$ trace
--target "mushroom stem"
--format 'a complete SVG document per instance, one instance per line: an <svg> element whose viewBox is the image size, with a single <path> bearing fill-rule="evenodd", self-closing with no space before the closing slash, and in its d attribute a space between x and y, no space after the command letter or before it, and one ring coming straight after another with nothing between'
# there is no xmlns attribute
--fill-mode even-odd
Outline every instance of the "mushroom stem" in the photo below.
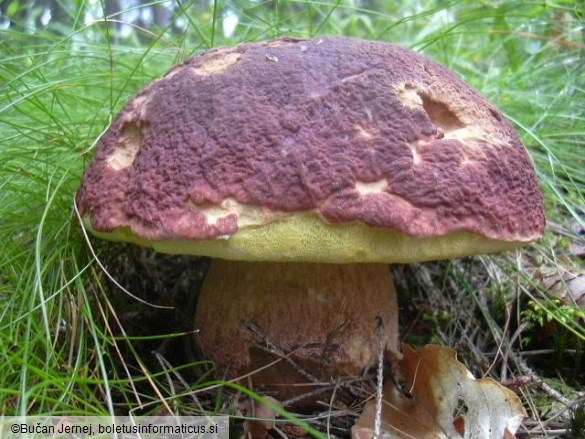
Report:
<svg viewBox="0 0 585 439"><path fill-rule="evenodd" d="M296 387L290 385L318 381L329 383L331 379L359 374L366 368L375 364L380 344L379 317L384 321L384 346L391 351L398 353L398 316L396 295L388 265L382 264L336 264L244 262L213 260L202 287L195 316L197 342L203 356L216 362L217 366L233 378L258 369L279 358L283 361L252 375L252 384L256 390L276 391L281 401L315 389L305 386Z"/></svg>

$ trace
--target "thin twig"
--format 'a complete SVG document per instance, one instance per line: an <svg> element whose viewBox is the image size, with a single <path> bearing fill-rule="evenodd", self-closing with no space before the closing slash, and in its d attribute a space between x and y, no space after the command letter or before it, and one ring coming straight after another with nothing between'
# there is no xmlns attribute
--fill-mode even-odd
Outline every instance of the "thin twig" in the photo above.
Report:
<svg viewBox="0 0 585 439"><path fill-rule="evenodd" d="M295 397L289 399L282 402L281 403L283 407L289 407L294 405L304 400L318 395L332 389L336 387L336 384L328 384L323 386Z"/></svg>
<svg viewBox="0 0 585 439"><path fill-rule="evenodd" d="M530 377L539 384L540 388L547 394L553 398L560 402L567 407L570 407L571 403L569 399L565 397L559 392L547 384L534 370L530 368L526 362L521 356L516 354L510 349L510 354L516 362L522 373Z"/></svg>
<svg viewBox="0 0 585 439"><path fill-rule="evenodd" d="M341 379L334 383L328 384L324 384L320 387L311 391L290 399L281 402L282 407L286 407L291 406L301 401L319 394L333 389L334 390L338 388L345 388L349 387L354 384L360 382L369 381L372 377L353 377Z"/></svg>
<svg viewBox="0 0 585 439"><path fill-rule="evenodd" d="M288 354L283 351L274 344L269 339L257 322L252 321L248 321L245 326L249 330L259 337L266 346L267 350L271 353L281 358L286 362L298 373L310 382L314 383L318 383L321 381L305 370L300 366L290 357L290 353Z"/></svg>
<svg viewBox="0 0 585 439"><path fill-rule="evenodd" d="M378 361L376 395L376 413L374 425L374 438L379 439L381 438L381 424L383 400L383 379L384 375L383 371L384 361L384 326L383 319L379 316L377 317L378 323L379 340Z"/></svg>
<svg viewBox="0 0 585 439"><path fill-rule="evenodd" d="M541 350L537 350L523 351L519 353L524 357L532 356L547 355L553 354L558 352L557 350L553 349L539 349ZM563 349L563 353L566 354L573 354L573 355L577 354L577 350L575 349Z"/></svg>

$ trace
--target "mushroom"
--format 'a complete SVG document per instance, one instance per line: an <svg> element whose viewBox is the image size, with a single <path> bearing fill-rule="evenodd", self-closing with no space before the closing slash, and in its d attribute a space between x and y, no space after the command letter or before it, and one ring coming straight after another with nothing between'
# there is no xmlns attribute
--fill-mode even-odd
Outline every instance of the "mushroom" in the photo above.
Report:
<svg viewBox="0 0 585 439"><path fill-rule="evenodd" d="M300 393L290 383L322 380L358 373L374 363L380 344L379 319L383 319L383 346L399 356L396 296L387 264L427 261L510 250L542 236L544 225L543 201L532 162L514 130L497 109L455 75L424 56L388 43L336 37L313 40L284 39L212 50L183 62L132 98L102 139L76 198L86 228L101 238L137 243L165 253L206 255L215 258L202 287L194 320L199 350L233 378L278 359L275 365L251 376L255 387L276 392L281 400Z"/></svg>

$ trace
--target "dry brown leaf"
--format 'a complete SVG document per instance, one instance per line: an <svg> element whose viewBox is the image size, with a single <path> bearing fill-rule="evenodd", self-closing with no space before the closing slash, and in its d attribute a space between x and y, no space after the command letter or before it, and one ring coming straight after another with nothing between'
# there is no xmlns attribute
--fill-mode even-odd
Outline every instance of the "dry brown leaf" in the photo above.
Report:
<svg viewBox="0 0 585 439"><path fill-rule="evenodd" d="M260 402L249 399L244 400L239 402L239 409L243 416L249 416L251 419L244 421L244 439L265 439L268 435L268 431L275 427L276 412L266 405ZM264 398L271 403L280 406L280 403L275 399L269 396Z"/></svg>
<svg viewBox="0 0 585 439"><path fill-rule="evenodd" d="M446 439L461 438L486 439L512 439L523 418L526 414L518 397L511 391L490 378L475 379L462 363L457 360L455 351L447 347L427 346L417 349L405 345L400 367L401 373L406 382L405 390L412 396L407 398L391 381L384 384L384 406L382 416L382 428L386 438ZM375 401L370 401L365 406L362 414L352 429L352 439L372 439L374 434Z"/></svg>
<svg viewBox="0 0 585 439"><path fill-rule="evenodd" d="M554 273L545 277L542 281L542 285L547 291L550 297L561 300L564 304L572 306L577 306L585 309L585 274L577 274L564 270L562 274Z"/></svg>

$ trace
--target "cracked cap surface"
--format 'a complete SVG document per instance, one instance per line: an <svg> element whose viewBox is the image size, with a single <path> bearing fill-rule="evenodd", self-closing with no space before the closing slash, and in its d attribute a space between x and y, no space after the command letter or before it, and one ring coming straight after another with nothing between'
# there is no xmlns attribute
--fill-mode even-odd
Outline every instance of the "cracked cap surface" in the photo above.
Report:
<svg viewBox="0 0 585 439"><path fill-rule="evenodd" d="M495 108L459 78L428 58L391 44L347 38L323 38L311 40L285 39L209 51L172 68L163 78L149 85L130 101L101 140L94 161L86 173L76 200L87 228L107 239L130 241L170 253L200 254L230 259L319 261L324 262L410 262L506 250L540 237L544 228L543 201L531 160L511 126Z"/></svg>

